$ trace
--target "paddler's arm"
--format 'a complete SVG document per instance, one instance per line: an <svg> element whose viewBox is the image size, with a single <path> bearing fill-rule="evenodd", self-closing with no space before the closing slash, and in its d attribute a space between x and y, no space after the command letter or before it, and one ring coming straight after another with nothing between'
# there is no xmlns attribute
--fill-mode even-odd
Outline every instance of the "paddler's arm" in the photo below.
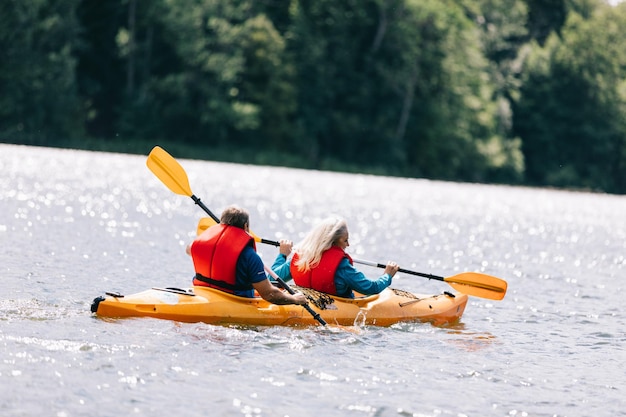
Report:
<svg viewBox="0 0 626 417"><path fill-rule="evenodd" d="M271 268L273 272L285 281L293 280L290 271L290 266L291 260L288 258L291 253L293 246L292 241L284 239L280 240L280 252L277 256Z"/></svg>
<svg viewBox="0 0 626 417"><path fill-rule="evenodd" d="M340 263L336 273L335 280L336 289L340 294L344 292L349 288L362 294L367 295L378 294L390 285L393 277L399 268L397 264L393 262L388 263L382 275L376 279L368 279L363 273L358 271L345 257Z"/></svg>
<svg viewBox="0 0 626 417"><path fill-rule="evenodd" d="M307 299L302 293L290 294L287 292L280 289L272 284L268 279L252 284L254 288L264 300L277 305L296 304L302 305L307 304Z"/></svg>

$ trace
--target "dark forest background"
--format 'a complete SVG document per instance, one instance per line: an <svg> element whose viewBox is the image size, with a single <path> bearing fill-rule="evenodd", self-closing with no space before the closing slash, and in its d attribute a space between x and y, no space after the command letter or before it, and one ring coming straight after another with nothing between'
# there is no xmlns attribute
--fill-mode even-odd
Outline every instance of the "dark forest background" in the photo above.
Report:
<svg viewBox="0 0 626 417"><path fill-rule="evenodd" d="M626 3L615 6L601 0L9 0L0 0L0 142L143 153L158 143L178 157L182 157L462 181L553 186L626 194Z"/></svg>

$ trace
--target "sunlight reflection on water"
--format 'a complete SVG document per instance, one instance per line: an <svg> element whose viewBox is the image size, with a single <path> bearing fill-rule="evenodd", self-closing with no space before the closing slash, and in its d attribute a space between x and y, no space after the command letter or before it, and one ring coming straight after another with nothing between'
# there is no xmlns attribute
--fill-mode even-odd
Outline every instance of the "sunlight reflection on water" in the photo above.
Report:
<svg viewBox="0 0 626 417"><path fill-rule="evenodd" d="M172 194L145 167L145 156L124 155L0 145L0 241L3 245L0 308L0 388L4 394L0 406L3 415L92 415L162 414L256 416L294 415L421 416L553 416L619 415L625 409L623 363L626 315L619 301L626 264L626 197L619 196L356 175L183 160L193 192L216 214L233 202L250 209L253 232L268 239L288 238L298 242L316 221L334 212L348 218L352 255L381 262L391 259L408 269L447 276L464 271L479 271L508 280L508 295L500 302L471 297L461 322L444 328L420 323L404 323L385 328L366 326L320 328L230 327L175 323L151 319L107 320L93 318L88 310L91 300L105 291L136 292L154 286L188 286L194 270L183 248L194 236L198 220L205 215L189 198ZM399 273L392 287L420 293L449 291L447 285ZM274 259L276 248L259 245L259 252L268 264ZM364 268L369 276L382 272Z"/></svg>

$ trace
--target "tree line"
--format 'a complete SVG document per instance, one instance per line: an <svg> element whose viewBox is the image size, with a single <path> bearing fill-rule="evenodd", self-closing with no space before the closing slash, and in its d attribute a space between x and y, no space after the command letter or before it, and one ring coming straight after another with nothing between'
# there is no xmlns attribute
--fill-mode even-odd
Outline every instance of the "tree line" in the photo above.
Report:
<svg viewBox="0 0 626 417"><path fill-rule="evenodd" d="M626 8L626 4L611 6L604 0L29 0L0 0L0 141L35 145L119 148L134 143L170 143L186 147L192 155L307 168L345 170L437 179L580 188L626 194Z"/></svg>

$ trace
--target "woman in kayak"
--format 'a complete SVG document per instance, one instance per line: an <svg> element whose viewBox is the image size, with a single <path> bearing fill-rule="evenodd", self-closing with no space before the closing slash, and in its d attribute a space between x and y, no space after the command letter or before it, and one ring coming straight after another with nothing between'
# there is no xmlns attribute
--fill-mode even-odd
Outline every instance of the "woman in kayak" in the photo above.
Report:
<svg viewBox="0 0 626 417"><path fill-rule="evenodd" d="M322 222L311 231L297 247L291 259L288 258L293 246L292 242L287 240L280 240L280 253L277 257L272 267L275 273L285 280L293 278L297 285L348 298L354 298L353 290L365 295L377 294L389 286L399 267L395 262L388 262L383 275L375 279L370 279L354 267L351 257L344 250L349 246L349 234L346 220L335 218L328 218Z"/></svg>
<svg viewBox="0 0 626 417"><path fill-rule="evenodd" d="M219 224L208 228L187 247L187 253L191 255L196 273L193 284L199 286L206 286L214 288L243 297L253 298L256 290L262 298L274 304L298 304L303 305L307 303L305 296L299 293L292 295L279 289L270 282L265 273L263 262L257 253L254 239L249 233L249 215L247 211L236 206L231 206L223 211Z"/></svg>

